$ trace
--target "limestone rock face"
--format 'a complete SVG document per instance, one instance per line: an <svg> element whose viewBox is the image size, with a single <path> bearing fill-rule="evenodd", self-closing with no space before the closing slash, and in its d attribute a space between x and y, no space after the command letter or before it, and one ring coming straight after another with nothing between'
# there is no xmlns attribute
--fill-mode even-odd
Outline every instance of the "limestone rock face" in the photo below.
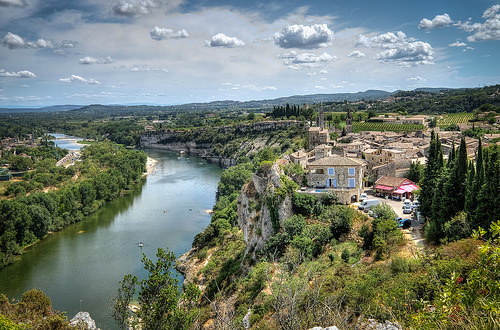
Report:
<svg viewBox="0 0 500 330"><path fill-rule="evenodd" d="M292 200L290 194L286 194L284 197L275 195L275 190L281 188L282 184L279 177L284 174L280 167L275 163L267 174L259 175L253 174L252 179L248 184L243 187L242 191L238 197L238 223L243 232L244 239L247 246L247 252L253 249L253 253L263 248L269 237L275 233L272 220L271 211L268 204L269 200L274 200L273 207L279 216L279 225L293 214L292 209Z"/></svg>
<svg viewBox="0 0 500 330"><path fill-rule="evenodd" d="M96 326L95 321L91 318L89 313L87 312L78 312L70 321L70 326L75 327L79 329L98 330L99 330Z"/></svg>

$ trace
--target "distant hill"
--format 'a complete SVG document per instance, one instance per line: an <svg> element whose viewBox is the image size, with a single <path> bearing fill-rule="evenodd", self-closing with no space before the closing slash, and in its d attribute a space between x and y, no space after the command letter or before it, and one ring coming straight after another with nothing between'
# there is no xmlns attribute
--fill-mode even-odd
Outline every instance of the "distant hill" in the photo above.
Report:
<svg viewBox="0 0 500 330"><path fill-rule="evenodd" d="M53 112L68 111L80 108L83 106L81 105L53 105L55 106L51 106L39 108L0 108L0 114L17 113L41 112Z"/></svg>
<svg viewBox="0 0 500 330"><path fill-rule="evenodd" d="M368 90L363 92L349 93L316 94L302 95L296 95L271 99L244 101L225 100L202 103L190 103L178 105L160 106L141 104L137 103L122 105L92 105L88 106L76 105L60 105L38 108L0 108L0 114L38 112L58 112L75 110L88 111L96 108L105 109L110 112L118 108L129 107L136 110L141 107L149 110L153 109L189 111L198 110L248 109L259 110L268 110L275 106L281 106L286 104L295 105L340 102L345 101L354 102L362 100L382 100L401 91L390 92L381 90ZM420 92L437 93L443 91L449 91L449 88L418 88L411 92Z"/></svg>
<svg viewBox="0 0 500 330"><path fill-rule="evenodd" d="M366 100L383 100L394 93L380 90L368 90L364 92L350 93L316 94L304 95L297 95L273 99L242 101L225 100L221 101L215 101L207 103L191 103L179 105L169 106L167 108L178 110L207 110L234 109L259 109L266 110L270 109L274 106L278 106L288 104L302 105L306 103L311 104L319 103L340 102L345 100L353 102L353 101Z"/></svg>

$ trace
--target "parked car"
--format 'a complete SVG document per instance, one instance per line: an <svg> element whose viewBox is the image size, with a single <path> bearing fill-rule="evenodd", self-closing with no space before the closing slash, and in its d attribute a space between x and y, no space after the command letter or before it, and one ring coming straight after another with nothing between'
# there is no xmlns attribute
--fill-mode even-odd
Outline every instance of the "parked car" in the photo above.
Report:
<svg viewBox="0 0 500 330"><path fill-rule="evenodd" d="M411 226L411 220L407 218L399 220L398 227L404 229L410 228Z"/></svg>
<svg viewBox="0 0 500 330"><path fill-rule="evenodd" d="M403 203L403 204L402 208L404 209L405 207L409 205L410 207L411 205L411 200L407 199L405 199Z"/></svg>
<svg viewBox="0 0 500 330"><path fill-rule="evenodd" d="M403 213L406 214L411 214L413 210L411 205L406 205L404 206L403 207Z"/></svg>
<svg viewBox="0 0 500 330"><path fill-rule="evenodd" d="M362 193L360 196L360 197L359 201L362 202L368 198L367 194L366 193Z"/></svg>
<svg viewBox="0 0 500 330"><path fill-rule="evenodd" d="M377 199L367 199L360 203L360 204L358 207L359 210L364 210L362 211L368 212L368 211L371 207L379 204L379 200Z"/></svg>
<svg viewBox="0 0 500 330"><path fill-rule="evenodd" d="M420 205L418 201L414 201L412 204L413 211L414 210L416 209L419 208L419 204Z"/></svg>

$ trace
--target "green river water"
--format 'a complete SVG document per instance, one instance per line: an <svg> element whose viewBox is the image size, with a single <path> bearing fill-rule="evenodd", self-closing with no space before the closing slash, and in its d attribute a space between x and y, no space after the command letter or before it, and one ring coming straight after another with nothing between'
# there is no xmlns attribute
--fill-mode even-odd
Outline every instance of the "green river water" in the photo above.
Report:
<svg viewBox="0 0 500 330"><path fill-rule="evenodd" d="M126 195L113 201L79 223L51 235L46 239L26 250L20 259L14 264L0 270L0 292L10 297L20 298L22 292L34 288L43 290L50 298L55 309L66 312L69 319L79 311L88 311L101 329L115 329L116 325L111 318L110 299L115 293L124 274L132 274L142 278L147 275L140 260L143 252L153 260L158 247L168 248L178 256L190 249L193 237L209 224L211 218L205 211L212 208L215 201L216 189L222 170L199 159L164 151L146 150L147 154L158 161L154 173L149 175L138 187ZM138 242L143 242L144 246L140 248Z"/></svg>

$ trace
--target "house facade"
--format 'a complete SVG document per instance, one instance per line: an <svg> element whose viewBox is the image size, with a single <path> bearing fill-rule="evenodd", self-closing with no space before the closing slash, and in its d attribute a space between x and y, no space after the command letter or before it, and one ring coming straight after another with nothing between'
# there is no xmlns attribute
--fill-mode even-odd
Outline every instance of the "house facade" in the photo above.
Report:
<svg viewBox="0 0 500 330"><path fill-rule="evenodd" d="M363 191L363 163L355 159L333 155L316 160L307 164L307 173L306 175L308 186L321 192L332 191L337 194L341 203L348 204L358 201L360 196Z"/></svg>

